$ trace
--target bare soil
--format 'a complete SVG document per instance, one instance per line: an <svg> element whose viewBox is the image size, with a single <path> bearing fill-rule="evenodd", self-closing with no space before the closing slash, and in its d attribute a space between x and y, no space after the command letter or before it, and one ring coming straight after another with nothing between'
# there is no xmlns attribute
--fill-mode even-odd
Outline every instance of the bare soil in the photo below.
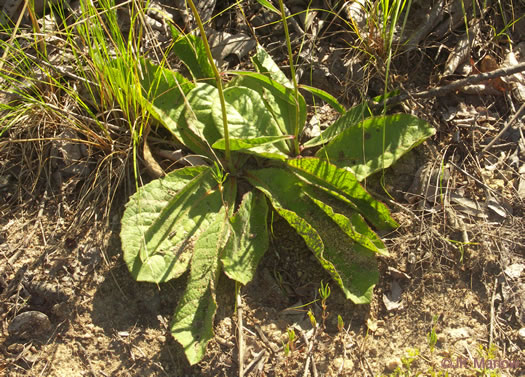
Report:
<svg viewBox="0 0 525 377"><path fill-rule="evenodd" d="M271 245L259 267L256 279L242 290L243 305L244 365L247 376L378 376L525 376L525 338L518 333L525 327L525 197L519 183L525 185L525 147L523 114L486 154L482 151L521 106L509 89L503 92L451 92L449 96L405 102L392 110L410 112L431 122L438 130L436 136L407 155L394 167L365 182L366 187L390 207L401 227L383 236L392 255L379 259L380 279L370 305L355 305L348 301L316 262L302 240L282 220L276 219ZM220 283L214 339L209 344L205 360L190 367L180 346L171 337L167 328L186 278L158 286L133 281L123 261L119 244L119 220L134 183L130 157L116 159L109 168L105 151L90 151L82 161L102 169L90 169L88 175L69 171L52 160L61 160L60 148L48 138L61 132L60 125L45 123L47 115L36 113L17 129L11 129L0 142L0 376L238 376L238 319L235 311L234 284L224 276ZM323 86L347 105L359 102L361 97L383 93L381 53L358 80L348 76L351 70L338 64L354 60L365 68L364 56L346 47L355 35L336 21L313 51L321 63L315 63L314 85ZM392 60L393 86L416 92L438 85L448 55L438 51L453 49L459 36L457 31L436 42L429 36L419 47ZM472 54L474 67L487 54L503 59L505 43L495 40L486 24L499 19L501 10L494 3L482 21L484 26ZM272 40L282 40L280 33L261 28L259 38L275 55L279 64L286 65L284 50L272 48ZM15 329L17 316L25 312L43 312L48 320L35 316ZM324 309L318 291L321 283L330 285L331 293ZM516 27L508 31L515 46L525 37ZM514 14L525 14L523 4L514 1ZM307 310L311 310L319 326L314 332ZM319 72L326 68L331 72L323 78ZM242 28L230 20L229 29ZM296 337L291 342L289 335L292 328Z"/></svg>

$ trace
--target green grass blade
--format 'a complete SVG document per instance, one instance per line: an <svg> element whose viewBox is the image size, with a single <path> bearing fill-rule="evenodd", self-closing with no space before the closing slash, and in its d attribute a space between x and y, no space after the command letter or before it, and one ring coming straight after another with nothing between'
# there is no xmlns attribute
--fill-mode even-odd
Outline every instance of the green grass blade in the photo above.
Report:
<svg viewBox="0 0 525 377"><path fill-rule="evenodd" d="M258 0L256 1L264 7L277 14L280 14L280 11L268 1L266 0Z"/></svg>

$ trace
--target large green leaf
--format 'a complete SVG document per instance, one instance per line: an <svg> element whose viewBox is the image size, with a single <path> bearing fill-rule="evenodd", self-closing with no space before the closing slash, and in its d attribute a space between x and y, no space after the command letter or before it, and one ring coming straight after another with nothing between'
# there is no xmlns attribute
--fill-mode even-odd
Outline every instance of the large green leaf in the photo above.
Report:
<svg viewBox="0 0 525 377"><path fill-rule="evenodd" d="M267 105L274 116L284 134L294 134L296 125L298 128L298 134L301 134L305 126L307 113L306 106L306 102L303 96L299 92L296 100L293 86L269 55L261 46L258 46L256 55L252 57L252 61L256 67L259 74L251 73L241 73L243 77L241 85L247 86L259 92L264 92L263 97Z"/></svg>
<svg viewBox="0 0 525 377"><path fill-rule="evenodd" d="M378 229L391 229L397 227L398 224L391 217L388 208L383 204L372 197L359 183L355 177L351 172L337 167L326 161L316 158L301 158L287 161L288 166L299 176L311 184L350 204Z"/></svg>
<svg viewBox="0 0 525 377"><path fill-rule="evenodd" d="M216 300L216 288L220 274L220 267L219 258L222 250L228 238L230 230L228 219L230 213L229 208L223 207L217 212L213 212L213 217L207 226L200 234L194 245L194 253L191 263L191 267L187 286L179 302L172 321L170 329L173 336L183 347L188 360L192 365L198 363L204 355L208 341L213 338L213 321L217 307ZM233 199L236 188L232 187L225 192L225 201L233 206ZM230 183L225 187L231 187Z"/></svg>
<svg viewBox="0 0 525 377"><path fill-rule="evenodd" d="M229 130L229 134L232 139L246 139L272 136L283 136L279 127L266 107L259 93L247 87L231 87L224 90L224 97L226 104L227 115ZM287 149L286 144L282 141L274 143L261 145L251 148L252 152L259 153L282 154L283 157L286 156ZM219 98L216 97L211 107L213 119L217 125L222 124L222 115Z"/></svg>
<svg viewBox="0 0 525 377"><path fill-rule="evenodd" d="M142 187L132 196L127 204L122 220L121 236L124 259L135 280L161 283L177 277L186 271L193 252L195 238L208 227L223 204L220 191L209 167L188 167L171 172L163 178L153 181Z"/></svg>
<svg viewBox="0 0 525 377"><path fill-rule="evenodd" d="M228 119L229 133L232 138L252 138L266 136L282 136L283 134L267 109L260 94L256 91L246 87L229 87L224 90L224 98L226 103L227 115ZM213 103L211 107L211 114L217 125L222 124L222 113L218 96L213 99Z"/></svg>
<svg viewBox="0 0 525 377"><path fill-rule="evenodd" d="M263 100L267 108L270 112L274 120L278 125L282 134L293 134L295 130L295 125L298 121L299 129L299 134L301 133L306 121L306 103L303 96L299 95L299 108L293 95L293 91L263 74L251 72L238 72L239 76L234 85L247 87L261 94ZM289 143L289 150L293 152L293 144Z"/></svg>
<svg viewBox="0 0 525 377"><path fill-rule="evenodd" d="M369 109L368 104L365 102L351 108L327 128L319 135L304 143L304 147L312 147L327 143L329 142L342 132L347 129L355 126L365 119L371 116L371 113Z"/></svg>
<svg viewBox="0 0 525 377"><path fill-rule="evenodd" d="M339 101L333 96L327 92L321 89L302 84L300 88L309 92L313 95L319 98L324 101L331 106L335 110L341 114L345 114L346 111L343 105L339 103Z"/></svg>
<svg viewBox="0 0 525 377"><path fill-rule="evenodd" d="M272 96L276 97L285 101L291 106L291 105L295 106L294 90L275 80L268 73L264 73L244 71L232 71L231 73L239 76L237 80L233 81L233 85L238 86L247 86L259 92L264 88L270 92ZM306 106L305 102L303 106ZM306 112L306 107L304 109Z"/></svg>
<svg viewBox="0 0 525 377"><path fill-rule="evenodd" d="M374 252L362 246L349 237L341 229L337 223L314 203L305 193L309 192L311 196L315 197L315 188L310 186L286 169L274 168L247 171L247 178L252 185L263 192L270 200L274 208L301 236L320 263L341 288L347 297L356 303L368 303L371 298L373 288L378 280L377 264Z"/></svg>
<svg viewBox="0 0 525 377"><path fill-rule="evenodd" d="M337 110L343 115L330 125L318 136L304 143L304 147L312 147L327 143L347 129L355 126L367 118L371 117L373 114L369 106L370 102L363 102L353 107L346 112L338 110L342 107L335 99L323 98L322 94L318 93L317 96L324 100ZM382 102L386 99L398 94L397 89L384 95L374 97L371 102L377 104ZM313 94L320 91L319 89L306 87L303 85L300 87L311 91ZM391 107L387 106L386 108L380 110L385 111ZM326 93L325 96L330 95Z"/></svg>
<svg viewBox="0 0 525 377"><path fill-rule="evenodd" d="M372 117L361 122L357 125L347 129L335 137L330 143L319 150L316 155L340 167L346 168L353 172L359 181L374 173L390 166L404 154L435 133L434 129L425 121L407 114L395 114L395 115Z"/></svg>
<svg viewBox="0 0 525 377"><path fill-rule="evenodd" d="M322 201L307 192L308 197L328 216L332 219L347 236L368 249L385 256L388 256L388 252L384 244L374 231L373 232L361 216L360 214L353 211L345 211L351 213L347 214L337 213L333 206L329 205L328 202L332 202L334 200L327 200L327 194L323 195L318 192L316 196L324 196Z"/></svg>
<svg viewBox="0 0 525 377"><path fill-rule="evenodd" d="M252 138L245 138L241 139L237 138L230 138L230 150L235 151L239 151L246 150L269 144L273 144L279 142L285 141L286 140L293 139L293 136L284 135L286 136L268 136ZM212 146L214 148L224 150L225 148L225 139L221 138L215 142Z"/></svg>
<svg viewBox="0 0 525 377"><path fill-rule="evenodd" d="M267 219L268 209L265 196L260 192L248 192L244 197L237 212L231 220L232 233L225 248L224 254L222 258L225 273L231 278L245 285L253 279L257 267L260 260L268 248L269 242L267 226Z"/></svg>
<svg viewBox="0 0 525 377"><path fill-rule="evenodd" d="M188 124L183 114L185 109L187 108L185 99L189 93L195 89L195 85L178 73L162 67L156 66L147 60L145 60L142 68L143 76L141 83L145 98L150 102L149 109L154 117L171 132L173 136L196 154L205 155L209 157L213 156L207 144L203 141L201 133L195 132ZM198 99L194 101L198 104Z"/></svg>
<svg viewBox="0 0 525 377"><path fill-rule="evenodd" d="M171 26L171 31L174 42L172 50L186 66L191 73L195 81L199 79L212 79L214 76L214 72L208 60L205 49L204 43L201 38L191 34L185 34L179 31L175 26Z"/></svg>
<svg viewBox="0 0 525 377"><path fill-rule="evenodd" d="M222 137L222 116L220 123L215 124L213 114L218 111L221 114L221 109L218 91L214 86L204 83L198 83L187 95L187 101L185 105L184 114L186 122L190 127L193 132L211 144Z"/></svg>
<svg viewBox="0 0 525 377"><path fill-rule="evenodd" d="M271 57L261 45L257 45L256 53L251 59L253 63L256 67L258 72L263 73L268 73L271 78L281 84L288 88L293 89L293 85L292 83L281 70Z"/></svg>

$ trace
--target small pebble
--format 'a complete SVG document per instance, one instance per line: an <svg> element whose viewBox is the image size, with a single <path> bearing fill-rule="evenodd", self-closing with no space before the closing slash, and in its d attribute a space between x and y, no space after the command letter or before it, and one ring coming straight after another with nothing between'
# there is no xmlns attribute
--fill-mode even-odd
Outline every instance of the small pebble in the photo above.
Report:
<svg viewBox="0 0 525 377"><path fill-rule="evenodd" d="M525 327L524 327L522 328L518 331L518 333L519 339L523 342L525 342Z"/></svg>
<svg viewBox="0 0 525 377"><path fill-rule="evenodd" d="M222 323L226 328L230 329L232 326L232 322L231 318L227 317L223 319Z"/></svg>
<svg viewBox="0 0 525 377"><path fill-rule="evenodd" d="M69 306L67 302L62 302L54 305L53 305L52 309L52 313L60 319L62 320L66 318L69 314L70 316L70 310Z"/></svg>
<svg viewBox="0 0 525 377"><path fill-rule="evenodd" d="M400 359L396 357L389 359L386 364L386 366L387 370L392 371L393 371L398 368L401 368L402 364Z"/></svg>
<svg viewBox="0 0 525 377"><path fill-rule="evenodd" d="M51 329L51 323L47 315L38 311L27 311L29 312L24 312L16 316L11 322L8 327L8 331L10 336L28 339L37 338L47 334Z"/></svg>

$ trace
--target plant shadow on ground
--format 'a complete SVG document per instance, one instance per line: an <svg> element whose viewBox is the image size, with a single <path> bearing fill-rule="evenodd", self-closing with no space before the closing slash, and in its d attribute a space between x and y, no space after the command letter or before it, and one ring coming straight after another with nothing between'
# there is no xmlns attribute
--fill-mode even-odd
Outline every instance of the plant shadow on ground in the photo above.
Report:
<svg viewBox="0 0 525 377"><path fill-rule="evenodd" d="M220 280L217 294L218 308L215 324L216 337L208 346L209 354L201 364L191 367L185 357L183 349L169 334L168 325L184 286L187 274L176 280L159 285L135 282L124 264L118 264L104 272L93 296L89 314L91 323L100 329L110 341L108 352L120 360L120 367L113 364L112 368L134 369L137 374L152 372L151 365L157 364L165 372L179 374L196 373L200 375L217 375L217 366L224 376L234 375L238 367L236 360L235 320L233 294L235 283L223 275ZM330 277L315 260L302 239L285 221L278 218L273 226L274 235L270 248L261 262L254 280L246 286L242 293L246 300L244 324L248 332L248 348L255 352L272 346L277 365L290 362L284 355L283 345L286 339L286 331L294 325L310 327L307 310L311 308L318 320L322 321L318 290L322 281L334 287L328 303L328 313L337 313L328 316L326 333L333 337L337 332L337 314L356 331L363 326L369 307L356 305L345 299L343 293L330 281ZM108 258L120 258L121 253L118 240L116 236L108 250ZM139 369L135 361L143 356L150 359L149 365ZM330 362L332 350L323 357L325 364ZM268 336L264 341L258 336L253 336L259 331ZM224 359L219 364L214 358ZM292 371L290 364L285 367ZM141 348L148 343L148 348Z"/></svg>

